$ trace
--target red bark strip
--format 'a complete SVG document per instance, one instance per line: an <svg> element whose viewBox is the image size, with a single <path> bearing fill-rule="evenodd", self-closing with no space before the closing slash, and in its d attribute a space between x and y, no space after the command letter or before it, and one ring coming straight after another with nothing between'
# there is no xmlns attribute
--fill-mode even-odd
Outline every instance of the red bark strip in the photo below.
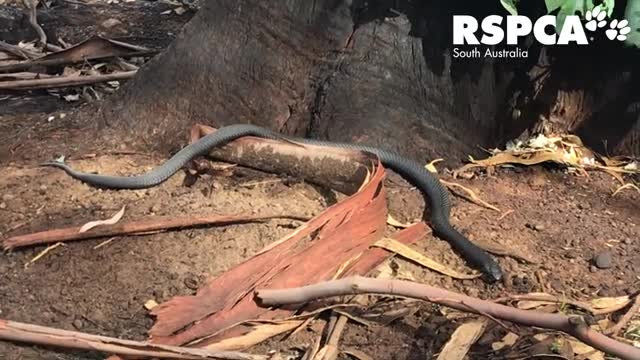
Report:
<svg viewBox="0 0 640 360"><path fill-rule="evenodd" d="M383 236L386 226L387 208L383 184L384 168L378 163L367 183L355 194L328 209L277 243L211 281L194 296L176 297L154 308L152 312L158 319L150 332L153 342L176 345L189 343L208 337L234 324L251 319L269 319L290 313L286 311L272 311L258 306L252 297L255 288L269 286L298 286L332 278L342 264L363 252L372 244Z"/></svg>

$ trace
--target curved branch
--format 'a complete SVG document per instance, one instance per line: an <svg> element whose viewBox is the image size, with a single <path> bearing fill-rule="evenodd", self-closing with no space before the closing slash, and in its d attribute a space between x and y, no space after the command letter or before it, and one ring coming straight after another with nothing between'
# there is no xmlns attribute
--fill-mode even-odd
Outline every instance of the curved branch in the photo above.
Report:
<svg viewBox="0 0 640 360"><path fill-rule="evenodd" d="M640 359L640 349L617 341L593 330L579 317L545 313L535 311L518 309L488 301L475 298L427 285L406 281L367 278L358 276L296 288L277 290L258 290L256 294L262 305L270 306L303 303L322 298L337 296L370 293L400 296L419 299L461 310L478 314L523 325L556 330L564 332L597 349L620 358L629 360Z"/></svg>

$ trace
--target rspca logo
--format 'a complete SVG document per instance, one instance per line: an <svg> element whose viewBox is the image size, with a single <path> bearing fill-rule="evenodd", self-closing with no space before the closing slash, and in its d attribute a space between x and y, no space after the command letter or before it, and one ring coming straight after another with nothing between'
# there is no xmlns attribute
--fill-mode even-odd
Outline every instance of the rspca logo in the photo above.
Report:
<svg viewBox="0 0 640 360"><path fill-rule="evenodd" d="M605 33L606 37L610 40L625 41L631 29L627 20L615 20L608 21L606 12L599 7L595 7L585 13L585 25L579 15L567 15L560 25L555 15L545 15L532 22L530 18L520 15L511 15L507 16L491 15L486 17L479 23L477 19L472 16L464 15L453 15L453 44L458 46L469 45L484 45L488 46L502 44L517 46L520 39L532 33L535 40L544 45L567 45L571 44L584 45L590 44L587 32L594 32L609 25ZM483 54L477 47L465 48L453 47L453 58L491 57L498 58L526 58L528 55L527 51L516 47L512 50L500 50L486 49Z"/></svg>

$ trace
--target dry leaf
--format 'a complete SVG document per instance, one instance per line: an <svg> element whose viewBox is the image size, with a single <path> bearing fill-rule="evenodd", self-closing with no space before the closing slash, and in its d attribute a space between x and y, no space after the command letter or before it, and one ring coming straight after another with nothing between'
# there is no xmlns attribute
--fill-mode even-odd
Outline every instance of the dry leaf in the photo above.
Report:
<svg viewBox="0 0 640 360"><path fill-rule="evenodd" d="M301 320L287 320L282 322L257 324L246 334L241 336L224 339L219 342L211 344L205 347L207 350L226 351L237 351L242 350L259 343L284 332L292 330L301 325L305 321Z"/></svg>
<svg viewBox="0 0 640 360"><path fill-rule="evenodd" d="M579 341L573 340L568 340L573 350L574 354L578 355L582 355L581 359L588 360L604 360L604 353L598 351L592 347L583 343Z"/></svg>
<svg viewBox="0 0 640 360"><path fill-rule="evenodd" d="M144 305L145 309L150 310L154 308L154 307L158 305L158 304L155 300L151 299L151 300L146 301Z"/></svg>
<svg viewBox="0 0 640 360"><path fill-rule="evenodd" d="M536 340L540 342L544 341L545 340L550 336L547 334L539 333L541 334L536 334L532 337Z"/></svg>
<svg viewBox="0 0 640 360"><path fill-rule="evenodd" d="M530 165L546 162L553 162L567 166L571 170L581 172L586 175L586 169L593 169L607 172L623 184L622 173L634 173L639 171L631 159L621 160L614 160L601 156L586 148L580 138L574 135L559 135L550 137L540 134L526 141L508 142L505 150L495 149L489 152L493 155L484 160L475 160L470 156L470 163L453 172L455 176L469 169L479 167L507 166L511 164Z"/></svg>
<svg viewBox="0 0 640 360"><path fill-rule="evenodd" d="M613 192L612 196L615 196L621 191L629 188L634 189L640 193L640 188L634 184L630 183L628 183L619 187Z"/></svg>
<svg viewBox="0 0 640 360"><path fill-rule="evenodd" d="M301 360L311 360L315 357L319 350L321 343L322 337L318 336L313 343L307 349Z"/></svg>
<svg viewBox="0 0 640 360"><path fill-rule="evenodd" d="M436 360L460 360L464 359L471 346L482 336L488 322L487 319L482 319L465 323L458 327L451 336L450 340L445 345Z"/></svg>
<svg viewBox="0 0 640 360"><path fill-rule="evenodd" d="M593 309L601 310L599 309L618 308L626 305L631 302L629 296L622 296L618 297L605 297L593 299L590 302Z"/></svg>
<svg viewBox="0 0 640 360"><path fill-rule="evenodd" d="M121 219L124 214L125 208L127 206L123 206L122 209L111 218L110 219L102 220L91 221L85 224L80 228L79 233L87 232L89 230L97 226L102 225L111 225L115 224Z"/></svg>
<svg viewBox="0 0 640 360"><path fill-rule="evenodd" d="M313 360L336 360L338 355L339 351L337 347L333 345L325 345L317 352L315 358L314 356Z"/></svg>
<svg viewBox="0 0 640 360"><path fill-rule="evenodd" d="M493 343L491 348L495 351L503 349L505 347L510 346L508 347L513 346L519 337L516 333L509 332L499 341Z"/></svg>
<svg viewBox="0 0 640 360"><path fill-rule="evenodd" d="M63 95L63 98L68 102L70 102L79 101L80 97L80 95L78 94L70 94L68 95Z"/></svg>
<svg viewBox="0 0 640 360"><path fill-rule="evenodd" d="M603 331L615 325L610 319L606 319L607 318L597 321L598 328L597 331Z"/></svg>
<svg viewBox="0 0 640 360"><path fill-rule="evenodd" d="M426 169L432 173L433 173L437 174L438 172L435 166L435 163L443 161L444 159L439 158L432 161L425 166Z"/></svg>
<svg viewBox="0 0 640 360"><path fill-rule="evenodd" d="M361 360L372 360L374 359L362 351L355 349L346 349L341 351L342 353L350 356L356 359Z"/></svg>
<svg viewBox="0 0 640 360"><path fill-rule="evenodd" d="M409 224L403 223L399 221L394 218L389 214L388 213L387 220L387 224L394 227L399 228L406 228L412 225L413 224Z"/></svg>
<svg viewBox="0 0 640 360"><path fill-rule="evenodd" d="M519 301L516 306L520 309L527 310L529 310L548 305L553 304L555 304L555 302L547 301L542 301L522 300L524 301Z"/></svg>
<svg viewBox="0 0 640 360"><path fill-rule="evenodd" d="M402 256L430 269L457 279L473 279L478 278L482 274L463 274L448 268L441 264L435 261L430 259L409 247L393 239L387 238L383 238L375 243L373 246L379 247Z"/></svg>

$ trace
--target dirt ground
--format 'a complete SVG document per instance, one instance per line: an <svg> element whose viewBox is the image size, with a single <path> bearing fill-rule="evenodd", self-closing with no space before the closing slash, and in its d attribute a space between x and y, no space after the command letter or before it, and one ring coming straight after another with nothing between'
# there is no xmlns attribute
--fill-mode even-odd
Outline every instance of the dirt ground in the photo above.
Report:
<svg viewBox="0 0 640 360"><path fill-rule="evenodd" d="M496 257L508 275L504 283L489 287L480 280L455 280L399 259L396 263L419 281L484 298L540 291L584 301L599 296L617 296L633 293L640 286L640 194L632 190L610 196L619 184L610 176L595 172L586 177L567 173L560 168L539 167L503 169L468 180L454 180L474 190L481 198L501 209L502 213L483 208L452 194L452 222L472 239L492 244L535 261L529 264L507 256ZM99 139L90 141L95 155L80 146L87 140L75 138L74 125L57 115L80 106L44 94L11 94L0 102L0 203L0 238L60 227L79 225L91 220L108 218L126 205L124 221L152 214L172 216L245 213L314 216L336 201L335 194L300 181L290 181L276 175L240 168L229 176L201 179L190 187L183 186L183 171L158 187L136 191L104 191L91 188L58 171L34 166L61 153L72 159L67 162L79 170L113 174L141 173L161 163L169 154L116 154L114 149L101 149ZM0 254L0 318L124 338L143 340L154 321L142 305L148 300L165 301L176 295L193 294L206 278L220 274L302 224L296 220L276 219L261 223L201 228L132 237L128 236L72 242L56 248L32 264L28 263L44 249L43 245ZM388 324L371 327L350 323L341 341L342 347L358 349L377 359L426 359L438 353L456 326L431 305L422 304L415 313ZM145 45L167 44L190 15L169 15L167 23L155 21L168 6L162 2L136 2L100 5L98 18L125 17L124 24L133 24L138 16L145 25L144 30L163 37ZM408 186L393 173L387 179L389 211L399 221L411 222L420 218L424 204L417 191ZM0 353L7 359L102 359L99 353L68 351L0 342ZM463 273L470 271L446 243L430 235L414 246L429 257ZM308 346L320 330L316 323L282 343L278 337L252 350L261 354L273 349L295 354L295 347ZM489 339L472 347L472 358L504 358L491 352ZM605 251L611 254L611 266L605 270L594 266L592 259ZM141 27L127 31L143 38ZM61 29L72 33L81 27ZM161 31L168 23L173 29Z"/></svg>

